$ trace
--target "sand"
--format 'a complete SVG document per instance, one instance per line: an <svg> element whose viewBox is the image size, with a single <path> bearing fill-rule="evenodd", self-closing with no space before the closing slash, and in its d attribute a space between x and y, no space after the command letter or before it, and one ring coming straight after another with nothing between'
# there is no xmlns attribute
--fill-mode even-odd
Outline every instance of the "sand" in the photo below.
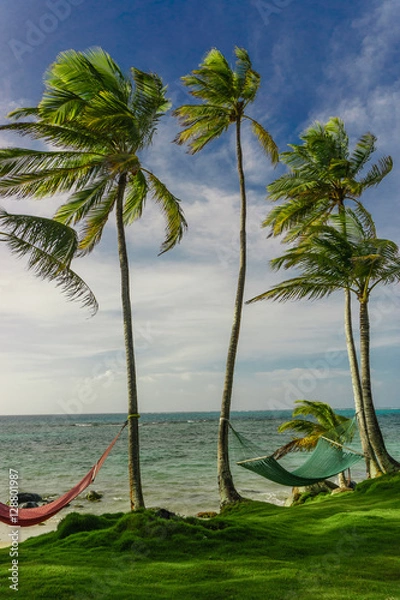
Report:
<svg viewBox="0 0 400 600"><path fill-rule="evenodd" d="M9 534L16 529L18 529L18 540L20 543L31 537L41 535L55 530L61 518L53 517L41 525L37 525L29 527L11 527L0 522L0 548L8 547L11 543L11 538Z"/></svg>

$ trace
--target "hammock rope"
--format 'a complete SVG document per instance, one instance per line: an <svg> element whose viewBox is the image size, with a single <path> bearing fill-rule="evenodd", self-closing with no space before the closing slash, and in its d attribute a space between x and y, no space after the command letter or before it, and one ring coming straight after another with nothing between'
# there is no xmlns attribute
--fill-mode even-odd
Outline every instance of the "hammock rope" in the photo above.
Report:
<svg viewBox="0 0 400 600"><path fill-rule="evenodd" d="M17 527L19 526L24 527L36 525L50 518L56 514L87 488L90 484L94 482L96 476L128 422L127 420L96 463L77 485L57 499L47 504L34 508L17 508L0 502L0 521L10 526Z"/></svg>
<svg viewBox="0 0 400 600"><path fill-rule="evenodd" d="M362 454L342 445L338 440L346 435L348 440L354 433L355 419L347 428L330 432L332 439L328 439L328 434L320 437L314 450L302 466L292 471L287 470L271 455L264 455L260 451L256 457L237 461L238 465L279 484L292 487L296 486L301 487L313 484L332 477L348 469L363 458ZM248 441L233 428L230 423L230 428L242 446L255 448L254 444Z"/></svg>

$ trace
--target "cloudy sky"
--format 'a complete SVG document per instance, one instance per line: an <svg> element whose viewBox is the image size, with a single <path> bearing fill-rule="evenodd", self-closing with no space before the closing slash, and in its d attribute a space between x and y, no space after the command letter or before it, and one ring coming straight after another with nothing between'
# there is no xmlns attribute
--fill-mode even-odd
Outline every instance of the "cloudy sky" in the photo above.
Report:
<svg viewBox="0 0 400 600"><path fill-rule="evenodd" d="M12 108L37 104L41 96L43 72L62 50L102 46L127 72L130 66L160 74L175 108L188 100L179 78L195 69L211 46L220 49L232 64L234 45L245 47L263 80L258 96L249 112L270 131L282 152L315 120L325 121L331 116L341 116L353 142L368 130L378 137L376 159L388 153L394 157L394 169L382 184L364 197L376 220L379 235L400 242L399 184L400 96L399 71L400 3L396 0L362 0L321 2L314 0L95 0L2 0L0 7L0 106L2 123ZM177 121L167 115L144 161L181 201L190 227L179 247L158 258L157 254L165 232L162 219L150 202L142 219L128 230L141 412L219 410L237 273L239 205L233 130L194 158L171 142L178 130ZM114 221L109 222L101 244L89 257L75 261L75 269L95 291L101 309L93 319L77 303L69 303L54 285L36 280L4 247L0 247L0 372L1 414L126 412L125 371L119 288L119 274ZM342 408L353 406L343 332L343 304L340 294L324 301L278 304L265 302L245 307L233 399L233 410L291 409L296 398L318 399ZM266 185L285 171L282 165L273 170L247 131L243 134L249 203L249 262L246 299L260 293L283 276L269 271L268 261L284 250L277 240L269 240L260 225L270 207L266 197ZM400 295L395 287L376 292L371 306L373 377L376 406L400 408L398 389ZM0 200L1 205L11 211L51 216L65 197L38 201ZM29 143L1 134L1 146Z"/></svg>

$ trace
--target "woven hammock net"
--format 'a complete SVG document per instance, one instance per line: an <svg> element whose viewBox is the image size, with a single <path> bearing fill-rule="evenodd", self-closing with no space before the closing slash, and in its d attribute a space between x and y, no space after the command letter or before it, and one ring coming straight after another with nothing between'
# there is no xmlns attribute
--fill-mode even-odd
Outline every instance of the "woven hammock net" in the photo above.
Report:
<svg viewBox="0 0 400 600"><path fill-rule="evenodd" d="M356 427L355 418L347 424L343 424L320 437L315 448L302 466L292 471L286 469L271 455L266 456L259 448L241 435L231 427L233 434L248 457L236 462L238 465L279 484L287 486L302 486L311 485L334 476L344 471L363 459L363 455L343 445L352 440Z"/></svg>

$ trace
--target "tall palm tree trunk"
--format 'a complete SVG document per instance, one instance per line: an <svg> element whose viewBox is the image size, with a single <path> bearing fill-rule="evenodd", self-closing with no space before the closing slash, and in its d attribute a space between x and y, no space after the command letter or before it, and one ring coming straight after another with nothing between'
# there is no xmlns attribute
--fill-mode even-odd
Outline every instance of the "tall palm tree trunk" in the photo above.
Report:
<svg viewBox="0 0 400 600"><path fill-rule="evenodd" d="M357 355L354 340L352 322L351 299L351 293L349 289L345 289L345 330L347 350L352 382L353 392L358 425L363 452L366 458L366 465L367 477L375 476L380 470L379 464L375 456L375 453L371 445L368 435L364 409L361 383Z"/></svg>
<svg viewBox="0 0 400 600"><path fill-rule="evenodd" d="M118 195L116 205L116 219L121 280L121 292L127 372L128 400L128 455L131 510L144 508L144 502L141 481L139 448L138 407L138 402L135 359L134 349L132 313L130 295L130 288L129 267L123 218L123 204L126 185L126 175L121 175L118 187Z"/></svg>
<svg viewBox="0 0 400 600"><path fill-rule="evenodd" d="M233 322L227 357L224 387L221 408L219 428L217 461L218 465L218 483L221 506L230 503L240 501L242 498L235 488L229 464L229 450L228 446L229 436L229 429L228 425L230 414L234 372L240 331L244 294L246 271L246 197L241 142L240 117L236 123L236 145L241 204L240 215L240 261Z"/></svg>
<svg viewBox="0 0 400 600"><path fill-rule="evenodd" d="M368 435L376 456L379 461L382 472L386 473L396 471L400 469L400 464L391 457L386 448L376 414L372 396L370 370L370 329L368 309L368 300L360 299L360 346L361 368L361 377L362 393L365 419Z"/></svg>

